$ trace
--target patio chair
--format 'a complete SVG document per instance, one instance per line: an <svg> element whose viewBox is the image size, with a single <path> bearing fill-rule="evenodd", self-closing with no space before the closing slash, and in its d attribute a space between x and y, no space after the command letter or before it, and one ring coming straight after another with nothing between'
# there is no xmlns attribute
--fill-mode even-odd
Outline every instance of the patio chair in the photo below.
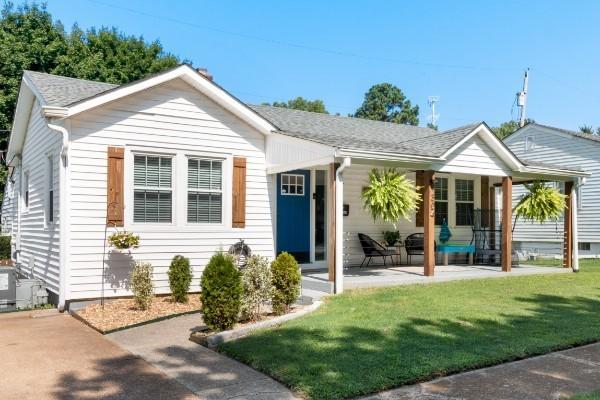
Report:
<svg viewBox="0 0 600 400"><path fill-rule="evenodd" d="M424 255L424 233L415 233L406 237L405 242L405 250L407 254L408 262L409 266L411 263L413 255ZM434 240L434 248L436 247L436 243Z"/></svg>
<svg viewBox="0 0 600 400"><path fill-rule="evenodd" d="M395 250L389 250L366 234L358 233L358 237L362 247L364 255L364 258L359 268L362 268L364 261L368 259L366 266L368 266L371 261L374 257L383 257L384 266L388 266L386 262L387 257L391 257L399 255L399 252ZM393 264L393 257L392 262Z"/></svg>

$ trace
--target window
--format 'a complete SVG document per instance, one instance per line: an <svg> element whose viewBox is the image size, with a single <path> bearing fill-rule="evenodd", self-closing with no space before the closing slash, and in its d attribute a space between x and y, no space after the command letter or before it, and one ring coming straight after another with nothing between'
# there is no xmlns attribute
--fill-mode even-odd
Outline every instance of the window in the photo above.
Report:
<svg viewBox="0 0 600 400"><path fill-rule="evenodd" d="M222 223L222 160L198 159L189 158L188 161L188 190L187 221L190 223Z"/></svg>
<svg viewBox="0 0 600 400"><path fill-rule="evenodd" d="M525 151L529 152L535 150L535 138L532 136L527 136L525 142Z"/></svg>
<svg viewBox="0 0 600 400"><path fill-rule="evenodd" d="M48 175L47 179L48 185L47 201L46 212L46 222L51 224L54 220L54 170L53 157L50 156L48 159Z"/></svg>
<svg viewBox="0 0 600 400"><path fill-rule="evenodd" d="M281 174L281 195L295 195L304 196L304 175L294 174Z"/></svg>
<svg viewBox="0 0 600 400"><path fill-rule="evenodd" d="M578 250L581 251L590 251L591 249L591 243L589 242L579 242L578 245Z"/></svg>
<svg viewBox="0 0 600 400"><path fill-rule="evenodd" d="M472 224L472 219L474 207L474 180L455 179L456 211L456 226L467 226Z"/></svg>
<svg viewBox="0 0 600 400"><path fill-rule="evenodd" d="M164 156L140 155L134 155L134 222L147 223L171 223L172 219L172 157Z"/></svg>
<svg viewBox="0 0 600 400"><path fill-rule="evenodd" d="M24 200L25 208L28 209L29 207L29 174L28 172L24 174L24 182L23 186L24 194Z"/></svg>
<svg viewBox="0 0 600 400"><path fill-rule="evenodd" d="M437 177L435 181L434 189L435 193L435 225L441 225L445 219L448 223L448 178Z"/></svg>

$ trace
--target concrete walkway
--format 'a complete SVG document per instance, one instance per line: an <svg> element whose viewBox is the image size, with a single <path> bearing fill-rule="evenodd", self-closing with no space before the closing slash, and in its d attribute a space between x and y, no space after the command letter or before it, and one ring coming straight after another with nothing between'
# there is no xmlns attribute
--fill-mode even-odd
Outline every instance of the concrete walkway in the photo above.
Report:
<svg viewBox="0 0 600 400"><path fill-rule="evenodd" d="M192 314L114 333L106 336L111 340L149 362L170 377L175 379L204 400L241 399L287 400L296 398L287 388L270 378L245 365L203 347L188 340L190 333L201 325L201 318L199 314Z"/></svg>
<svg viewBox="0 0 600 400"><path fill-rule="evenodd" d="M55 309L41 312L19 312L0 315L0 400L39 400L52 399L61 400L92 399L137 400L157 399L164 400L193 400L197 398L192 392L145 361L116 345L95 331L66 314L59 314Z"/></svg>
<svg viewBox="0 0 600 400"><path fill-rule="evenodd" d="M566 399L576 394L600 390L600 343L590 345L497 366L451 376L416 385L399 388L362 398L364 400L459 400L479 400L483 399L506 400L543 400Z"/></svg>

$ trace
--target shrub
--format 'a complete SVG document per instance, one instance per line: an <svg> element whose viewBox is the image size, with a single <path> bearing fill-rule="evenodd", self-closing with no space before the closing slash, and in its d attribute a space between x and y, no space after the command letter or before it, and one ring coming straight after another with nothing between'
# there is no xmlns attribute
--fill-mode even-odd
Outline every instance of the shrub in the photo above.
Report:
<svg viewBox="0 0 600 400"><path fill-rule="evenodd" d="M234 265L232 256L221 253L214 254L203 272L201 280L201 310L203 314L204 321L209 328L218 331L231 329L237 321L240 311L242 294L243 290L240 272Z"/></svg>
<svg viewBox="0 0 600 400"><path fill-rule="evenodd" d="M135 235L130 232L125 231L121 232L115 232L108 238L108 242L114 247L122 250L131 248L135 248L139 247L139 236Z"/></svg>
<svg viewBox="0 0 600 400"><path fill-rule="evenodd" d="M246 266L242 271L243 296L242 299L241 314L243 319L256 320L260 319L261 306L271 298L272 282L271 284L272 274L268 259L258 255L253 255L248 258Z"/></svg>
<svg viewBox="0 0 600 400"><path fill-rule="evenodd" d="M11 259L11 237L9 236L0 236L0 259Z"/></svg>
<svg viewBox="0 0 600 400"><path fill-rule="evenodd" d="M154 289L152 279L153 268L151 264L147 262L136 262L131 273L131 287L136 305L142 310L146 310L150 308L153 299Z"/></svg>
<svg viewBox="0 0 600 400"><path fill-rule="evenodd" d="M288 311L290 307L298 297L300 293L300 285L301 277L299 265L293 256L283 251L272 263L272 283L273 287L272 300L273 311L277 314L282 314Z"/></svg>
<svg viewBox="0 0 600 400"><path fill-rule="evenodd" d="M192 274L189 259L177 254L173 259L170 265L168 272L169 283L172 295L176 302L185 303L188 301L188 293L192 278Z"/></svg>

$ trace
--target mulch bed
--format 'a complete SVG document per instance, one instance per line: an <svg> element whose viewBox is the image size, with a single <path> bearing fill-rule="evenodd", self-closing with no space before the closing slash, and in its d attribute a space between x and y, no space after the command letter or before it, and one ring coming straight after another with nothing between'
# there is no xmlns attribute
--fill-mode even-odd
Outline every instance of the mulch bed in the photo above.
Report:
<svg viewBox="0 0 600 400"><path fill-rule="evenodd" d="M198 295L190 295L188 299L188 303L184 304L175 302L170 296L158 296L154 298L150 309L145 311L139 310L132 299L120 299L110 300L105 303L104 308L99 304L91 304L82 309L75 312L76 317L81 319L95 329L102 333L109 333L129 327L137 326L142 324L180 315L192 313L200 311L200 301Z"/></svg>

